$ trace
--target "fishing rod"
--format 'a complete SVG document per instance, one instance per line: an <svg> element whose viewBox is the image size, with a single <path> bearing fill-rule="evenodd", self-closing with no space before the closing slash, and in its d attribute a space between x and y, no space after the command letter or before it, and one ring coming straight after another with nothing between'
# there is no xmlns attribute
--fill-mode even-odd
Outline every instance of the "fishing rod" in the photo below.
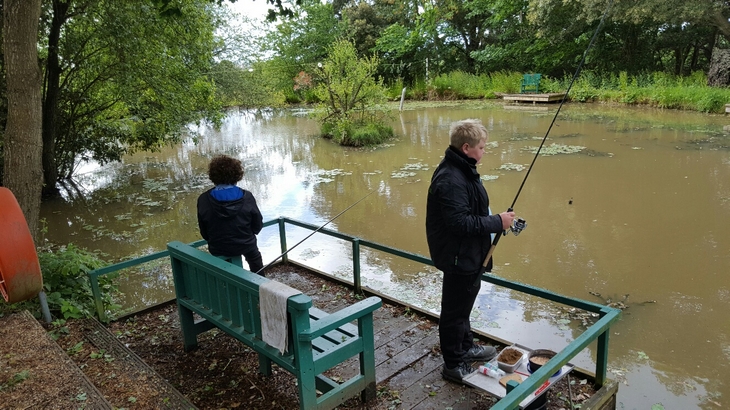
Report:
<svg viewBox="0 0 730 410"><path fill-rule="evenodd" d="M610 0L608 5L601 18L600 22L589 43L560 103L550 124L535 154L524 178L518 190L514 199L507 212L512 212L519 196L547 138L554 124L561 109L564 104L575 81L579 75L589 51L592 47L594 42L604 23L605 19L609 12L614 0ZM502 235L496 234L483 263L483 268L486 268L501 237L506 235L509 231L504 231ZM512 225L509 230L518 235L526 226L526 221L521 218L515 218Z"/></svg>
<svg viewBox="0 0 730 410"><path fill-rule="evenodd" d="M254 273L258 274L266 269L276 262L280 258L281 258L299 245L318 232L330 223L356 205L361 202L374 192L378 190L377 188L371 191L357 201L350 205L339 213L327 221L303 239L287 250L278 256L268 264L260 269Z"/></svg>

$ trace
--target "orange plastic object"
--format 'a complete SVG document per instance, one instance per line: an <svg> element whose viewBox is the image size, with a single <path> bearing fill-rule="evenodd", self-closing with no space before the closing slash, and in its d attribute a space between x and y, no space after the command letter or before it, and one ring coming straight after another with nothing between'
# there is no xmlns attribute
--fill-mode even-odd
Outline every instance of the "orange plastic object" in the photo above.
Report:
<svg viewBox="0 0 730 410"><path fill-rule="evenodd" d="M23 301L36 296L42 289L42 275L34 243L25 218L15 197L9 189L0 186L0 292L7 303L13 303Z"/></svg>

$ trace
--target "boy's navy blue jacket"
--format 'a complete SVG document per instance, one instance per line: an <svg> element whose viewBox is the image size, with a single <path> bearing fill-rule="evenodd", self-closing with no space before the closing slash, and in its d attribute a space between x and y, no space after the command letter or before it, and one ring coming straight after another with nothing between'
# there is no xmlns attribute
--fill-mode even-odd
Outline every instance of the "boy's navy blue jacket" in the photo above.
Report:
<svg viewBox="0 0 730 410"><path fill-rule="evenodd" d="M211 254L217 256L232 256L244 254L257 246L256 234L260 232L263 226L263 218L257 206L254 196L248 191L235 187L242 191L242 196L238 199L227 201L219 201L212 195L213 188L200 195L197 202L198 222L201 236L208 241L208 249Z"/></svg>
<svg viewBox="0 0 730 410"><path fill-rule="evenodd" d="M436 267L445 273L472 274L480 269L491 245L491 233L502 233L502 223L500 215L489 215L489 198L476 169L476 161L451 146L446 150L444 158L434 172L428 192L427 202L426 225L427 240L431 257ZM491 271L492 264L491 259L485 271Z"/></svg>

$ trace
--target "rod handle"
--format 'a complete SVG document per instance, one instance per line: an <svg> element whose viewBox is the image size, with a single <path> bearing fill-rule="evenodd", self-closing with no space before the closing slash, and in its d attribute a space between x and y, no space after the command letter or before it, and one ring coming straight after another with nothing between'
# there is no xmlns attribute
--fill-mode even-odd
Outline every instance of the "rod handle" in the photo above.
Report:
<svg viewBox="0 0 730 410"><path fill-rule="evenodd" d="M503 231L501 235L498 233L496 234L494 239L486 256L483 263L483 268L486 268L488 264L492 257L494 251L499 241L502 236L506 235L507 231ZM514 208L510 207L509 207L507 211L508 212L512 212Z"/></svg>

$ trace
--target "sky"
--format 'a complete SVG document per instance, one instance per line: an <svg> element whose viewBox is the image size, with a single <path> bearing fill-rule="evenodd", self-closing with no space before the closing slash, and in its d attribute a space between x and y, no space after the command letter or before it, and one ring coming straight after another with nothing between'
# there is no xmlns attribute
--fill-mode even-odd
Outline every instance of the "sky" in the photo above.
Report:
<svg viewBox="0 0 730 410"><path fill-rule="evenodd" d="M234 4L228 3L228 7L229 7L236 12L251 18L255 18L259 20L265 19L269 9L273 7L264 0L237 0Z"/></svg>

